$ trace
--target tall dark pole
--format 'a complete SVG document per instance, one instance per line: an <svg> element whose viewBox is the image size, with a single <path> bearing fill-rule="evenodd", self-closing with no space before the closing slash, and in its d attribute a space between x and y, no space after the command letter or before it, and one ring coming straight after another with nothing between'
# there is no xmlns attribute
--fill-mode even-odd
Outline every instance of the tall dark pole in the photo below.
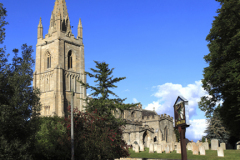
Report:
<svg viewBox="0 0 240 160"><path fill-rule="evenodd" d="M183 160L187 160L186 144L185 134L186 130L186 126L179 126L178 129L180 133L180 137L181 149L181 159Z"/></svg>
<svg viewBox="0 0 240 160"><path fill-rule="evenodd" d="M71 105L71 155L72 155L71 159L74 160L74 132L73 117L73 106L74 108L73 101L73 97L74 93L72 91Z"/></svg>

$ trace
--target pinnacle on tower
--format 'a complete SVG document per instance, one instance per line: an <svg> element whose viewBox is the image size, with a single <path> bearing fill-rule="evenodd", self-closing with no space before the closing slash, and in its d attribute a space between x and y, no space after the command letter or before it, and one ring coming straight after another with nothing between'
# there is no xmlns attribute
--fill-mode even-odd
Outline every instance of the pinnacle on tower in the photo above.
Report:
<svg viewBox="0 0 240 160"><path fill-rule="evenodd" d="M43 38L43 29L41 17L40 18L38 26L38 39L41 38Z"/></svg>
<svg viewBox="0 0 240 160"><path fill-rule="evenodd" d="M82 38L82 26L81 19L79 19L78 30L78 37L81 38Z"/></svg>
<svg viewBox="0 0 240 160"><path fill-rule="evenodd" d="M42 28L43 26L42 25L42 21L40 16L40 18L38 28Z"/></svg>

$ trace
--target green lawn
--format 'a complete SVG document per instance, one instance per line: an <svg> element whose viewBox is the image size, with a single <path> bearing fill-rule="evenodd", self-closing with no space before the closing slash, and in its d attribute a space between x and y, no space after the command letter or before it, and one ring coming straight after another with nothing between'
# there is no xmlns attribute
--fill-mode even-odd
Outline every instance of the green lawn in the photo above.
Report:
<svg viewBox="0 0 240 160"><path fill-rule="evenodd" d="M217 151L210 150L206 150L206 154L205 156L201 155L192 155L192 151L188 151L187 149L187 154L188 160L240 160L240 150L225 150L224 153L224 157L218 157L217 155ZM145 148L145 151L137 153L135 153L131 148L129 151L131 159L132 158L157 158L162 159L160 158L167 159L181 159L181 154L177 154L176 151L171 152L173 153L166 154L165 152L160 154L156 153L149 153L149 148Z"/></svg>

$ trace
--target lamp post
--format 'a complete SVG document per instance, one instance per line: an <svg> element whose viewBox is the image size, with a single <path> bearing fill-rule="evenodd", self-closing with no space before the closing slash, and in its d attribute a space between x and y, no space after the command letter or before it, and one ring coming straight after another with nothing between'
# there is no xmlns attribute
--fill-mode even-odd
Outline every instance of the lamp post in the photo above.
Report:
<svg viewBox="0 0 240 160"><path fill-rule="evenodd" d="M186 118L189 115L185 116L185 105L188 105L188 101L182 96L178 96L176 102L175 101L173 108L174 106L174 112L175 124L175 128L177 128L180 134L181 152L181 159L183 160L187 160L186 143L185 135L186 129L186 128L190 126L186 123Z"/></svg>
<svg viewBox="0 0 240 160"><path fill-rule="evenodd" d="M73 98L74 92L72 92L71 105L71 155L72 155L71 159L74 160L74 132L73 117L73 106L74 108L73 102Z"/></svg>

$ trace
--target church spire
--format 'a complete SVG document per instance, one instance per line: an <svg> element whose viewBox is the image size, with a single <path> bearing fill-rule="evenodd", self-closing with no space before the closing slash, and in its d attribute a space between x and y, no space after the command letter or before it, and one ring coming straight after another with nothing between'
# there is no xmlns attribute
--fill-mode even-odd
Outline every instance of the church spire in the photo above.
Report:
<svg viewBox="0 0 240 160"><path fill-rule="evenodd" d="M38 39L41 38L43 38L43 29L41 17L40 18L38 28Z"/></svg>
<svg viewBox="0 0 240 160"><path fill-rule="evenodd" d="M81 38L82 38L82 26L81 19L79 19L78 30L78 37Z"/></svg>
<svg viewBox="0 0 240 160"><path fill-rule="evenodd" d="M54 9L53 9L50 22L49 33L50 34L57 31L69 32L71 33L70 21L69 18L66 4L65 0L56 0L55 2Z"/></svg>

